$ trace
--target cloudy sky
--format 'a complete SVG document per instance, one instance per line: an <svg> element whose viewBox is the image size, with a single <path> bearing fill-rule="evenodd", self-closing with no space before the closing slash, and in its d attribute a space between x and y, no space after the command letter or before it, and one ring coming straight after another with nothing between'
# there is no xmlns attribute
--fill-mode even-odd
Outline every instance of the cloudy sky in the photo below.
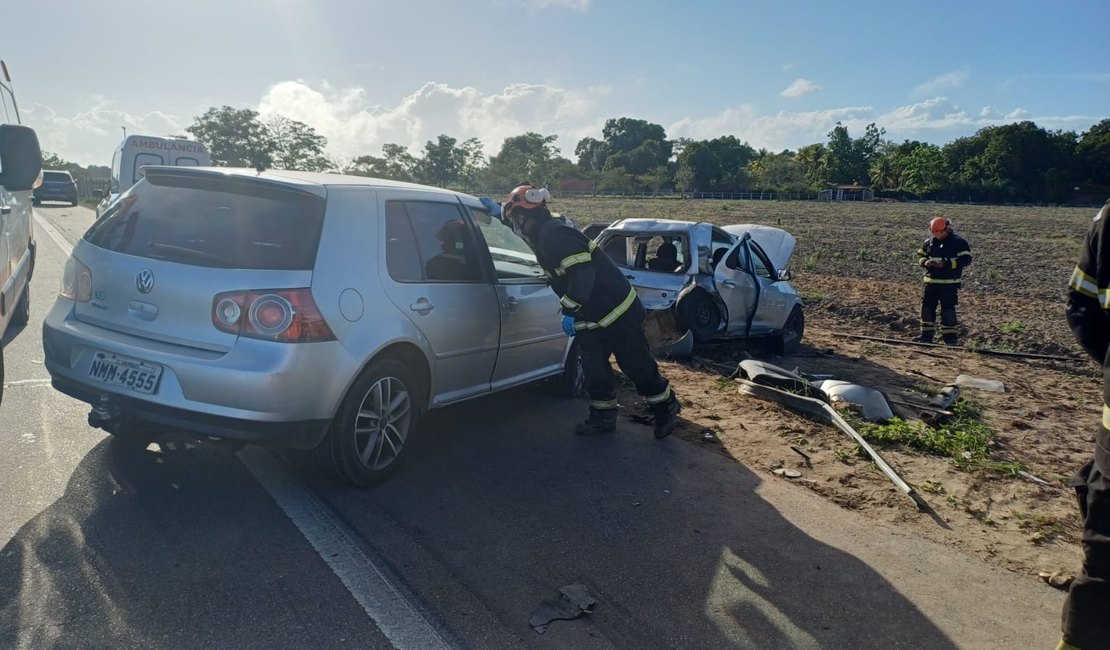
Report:
<svg viewBox="0 0 1110 650"><path fill-rule="evenodd" d="M43 148L81 165L107 164L122 134L178 135L209 107L228 105L304 121L329 139L329 154L339 159L380 152L384 143L402 144L417 152L438 134L480 139L487 154L496 154L504 138L529 131L559 135L557 144L568 158L582 137L599 137L606 118L631 117L663 125L669 137L711 138L729 134L772 152L824 141L838 120L856 137L873 121L893 140L915 139L942 144L986 126L1030 119L1045 128L1083 131L1110 115L1110 3L1105 0L952 0L876 2L801 0L178 0L174 2L55 0L45 3L20 0L2 10L5 28L0 50L12 76L23 121L37 129Z"/></svg>

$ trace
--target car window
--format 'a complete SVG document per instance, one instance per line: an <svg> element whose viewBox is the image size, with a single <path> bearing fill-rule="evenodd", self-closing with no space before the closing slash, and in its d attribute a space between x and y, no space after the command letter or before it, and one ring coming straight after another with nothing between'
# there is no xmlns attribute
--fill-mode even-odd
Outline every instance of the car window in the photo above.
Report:
<svg viewBox="0 0 1110 650"><path fill-rule="evenodd" d="M753 240L748 242L753 254L753 259L756 275L773 280L776 279L773 274L773 267L763 250Z"/></svg>
<svg viewBox="0 0 1110 650"><path fill-rule="evenodd" d="M473 221L478 224L479 231L488 249L498 279L543 278L544 272L532 250L523 239L501 221L490 216L488 212L478 209L472 209Z"/></svg>
<svg viewBox="0 0 1110 650"><path fill-rule="evenodd" d="M43 182L62 182L67 183L72 181L72 178L70 174L66 172L48 171L43 171Z"/></svg>
<svg viewBox="0 0 1110 650"><path fill-rule="evenodd" d="M676 273L687 268L685 263L687 258L685 236L670 235L653 237L647 242L645 267L650 270L671 273Z"/></svg>
<svg viewBox="0 0 1110 650"><path fill-rule="evenodd" d="M729 255L725 258L724 262L726 267L735 270L750 273L749 255L747 246L742 244L735 247Z"/></svg>
<svg viewBox="0 0 1110 650"><path fill-rule="evenodd" d="M630 266L634 248L632 238L623 235L615 234L608 237L602 246L602 250L620 267L628 268Z"/></svg>
<svg viewBox="0 0 1110 650"><path fill-rule="evenodd" d="M387 201L386 206L387 264L391 277L401 282L482 282L475 241L469 226L464 219L457 203L449 203L426 201Z"/></svg>
<svg viewBox="0 0 1110 650"><path fill-rule="evenodd" d="M83 236L89 243L105 249L152 259L159 259L200 266L245 269L304 270L313 268L323 222L325 200L316 196L245 180L177 177L165 176L155 182L145 181L134 186L127 196L113 205Z"/></svg>

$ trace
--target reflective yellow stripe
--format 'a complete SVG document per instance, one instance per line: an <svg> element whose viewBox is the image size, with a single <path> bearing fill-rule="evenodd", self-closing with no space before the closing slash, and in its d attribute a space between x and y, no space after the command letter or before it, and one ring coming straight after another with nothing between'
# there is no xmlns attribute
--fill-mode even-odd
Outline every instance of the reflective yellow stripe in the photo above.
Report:
<svg viewBox="0 0 1110 650"><path fill-rule="evenodd" d="M606 327L611 324L628 310L635 300L637 295L635 289L636 288L632 288L624 300L608 314L599 321L600 327Z"/></svg>
<svg viewBox="0 0 1110 650"><path fill-rule="evenodd" d="M966 256L971 257L971 255L970 251L962 251L957 254L957 256Z"/></svg>
<svg viewBox="0 0 1110 650"><path fill-rule="evenodd" d="M587 330L600 328L609 326L622 315L626 312L636 299L636 293L635 288L632 288L624 300L605 316L597 322L579 320L575 322L575 330Z"/></svg>
<svg viewBox="0 0 1110 650"><path fill-rule="evenodd" d="M937 279L926 276L925 275L923 279L924 283L941 284L960 284L962 279Z"/></svg>
<svg viewBox="0 0 1110 650"><path fill-rule="evenodd" d="M936 328L935 323L926 322L922 322L919 329L923 332L933 332Z"/></svg>
<svg viewBox="0 0 1110 650"><path fill-rule="evenodd" d="M580 303L575 301L568 296L565 295L560 298L560 303L566 307L570 309L576 309L580 307Z"/></svg>
<svg viewBox="0 0 1110 650"><path fill-rule="evenodd" d="M589 400L589 408L596 410L610 410L619 408L619 405L616 399L611 400Z"/></svg>
<svg viewBox="0 0 1110 650"><path fill-rule="evenodd" d="M661 393L653 396L646 396L645 401L650 404L655 404L660 403L665 401L671 396L671 390L669 386Z"/></svg>
<svg viewBox="0 0 1110 650"><path fill-rule="evenodd" d="M1105 429L1110 430L1110 406L1103 405L1103 409L1102 420L1102 424Z"/></svg>
<svg viewBox="0 0 1110 650"><path fill-rule="evenodd" d="M1099 289L1099 301L1103 309L1110 310L1110 289Z"/></svg>
<svg viewBox="0 0 1110 650"><path fill-rule="evenodd" d="M1099 299L1099 291L1095 279L1086 274L1078 267L1076 267L1069 281L1069 287L1078 292L1089 297Z"/></svg>
<svg viewBox="0 0 1110 650"><path fill-rule="evenodd" d="M959 333L959 326L953 327L948 327L942 326L939 330L941 334L954 334Z"/></svg>
<svg viewBox="0 0 1110 650"><path fill-rule="evenodd" d="M564 276L569 268L577 264L590 262L592 257L590 252L584 252L568 256L562 260L555 270L556 274Z"/></svg>
<svg viewBox="0 0 1110 650"><path fill-rule="evenodd" d="M952 259L951 262L951 267L952 269L956 269L957 267L957 261L956 259Z"/></svg>

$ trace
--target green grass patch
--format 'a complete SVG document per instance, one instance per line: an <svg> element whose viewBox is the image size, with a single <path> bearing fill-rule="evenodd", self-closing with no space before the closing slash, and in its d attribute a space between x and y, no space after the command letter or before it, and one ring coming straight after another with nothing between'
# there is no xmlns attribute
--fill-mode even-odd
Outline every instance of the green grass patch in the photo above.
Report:
<svg viewBox="0 0 1110 650"><path fill-rule="evenodd" d="M990 446L996 434L979 419L979 412L970 404L961 398L952 408L953 416L940 426L935 428L919 421L908 422L897 417L886 424L861 423L858 430L864 438L874 442L903 444L911 448L927 453L950 458L959 466L983 465L989 461Z"/></svg>
<svg viewBox="0 0 1110 650"><path fill-rule="evenodd" d="M1019 321L1011 321L1003 324L1000 329L1003 333L1014 334L1019 334L1025 332L1025 326Z"/></svg>

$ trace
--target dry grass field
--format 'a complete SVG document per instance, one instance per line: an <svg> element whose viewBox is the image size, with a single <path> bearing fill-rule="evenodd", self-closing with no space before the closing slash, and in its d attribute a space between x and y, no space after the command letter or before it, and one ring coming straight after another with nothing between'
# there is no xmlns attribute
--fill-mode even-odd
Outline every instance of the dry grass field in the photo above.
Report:
<svg viewBox="0 0 1110 650"><path fill-rule="evenodd" d="M774 468L796 468L802 475L793 481L847 508L865 512L880 525L904 526L1024 574L1072 573L1078 568L1078 520L1072 492L1063 483L1090 455L1100 411L1101 376L1095 363L1081 354L1064 318L1064 294L1082 239L1096 209L977 206L943 204L771 202L661 199L556 198L551 206L582 224L633 217L671 218L718 223L758 223L783 227L799 239L791 265L793 282L806 301L806 333L799 353L771 362L806 373L823 373L883 390L893 398L920 402L962 374L1003 381L1005 394L964 389L962 405L968 415L949 430L959 442L980 436L983 452L923 450L919 443L880 441L877 433L867 433L884 459L929 502L937 517L919 512L874 465L858 454L855 444L838 429L741 394L720 372L742 358L738 343L710 345L696 352L696 361L660 363L683 401L681 438L713 448L778 481ZM913 253L928 235L928 220L944 215L971 244L974 261L965 274L959 309L964 349L913 346L848 337L859 335L908 341L917 331L921 284ZM982 349L1077 358L1073 360L992 355Z"/></svg>

